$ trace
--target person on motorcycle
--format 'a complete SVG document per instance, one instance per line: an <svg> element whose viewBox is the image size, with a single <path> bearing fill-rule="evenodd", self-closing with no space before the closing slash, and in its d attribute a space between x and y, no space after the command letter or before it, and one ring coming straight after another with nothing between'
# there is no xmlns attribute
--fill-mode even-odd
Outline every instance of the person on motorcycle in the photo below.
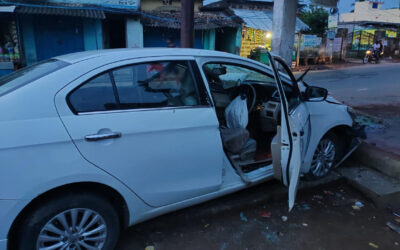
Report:
<svg viewBox="0 0 400 250"><path fill-rule="evenodd" d="M373 53L376 60L377 62L379 59L379 57L381 52L382 46L383 48L382 44L380 44L378 40L376 40L372 47L373 47Z"/></svg>

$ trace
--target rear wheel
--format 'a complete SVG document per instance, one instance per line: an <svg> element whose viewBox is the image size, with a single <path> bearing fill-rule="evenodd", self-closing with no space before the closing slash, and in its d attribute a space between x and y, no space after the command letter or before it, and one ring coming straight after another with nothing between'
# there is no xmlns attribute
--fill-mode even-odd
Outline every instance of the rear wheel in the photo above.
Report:
<svg viewBox="0 0 400 250"><path fill-rule="evenodd" d="M37 208L26 218L21 227L18 239L19 244L18 249L113 249L117 241L119 232L119 217L113 206L106 200L95 194L69 194L45 203L41 206Z"/></svg>
<svg viewBox="0 0 400 250"><path fill-rule="evenodd" d="M341 142L335 133L329 132L321 139L314 153L312 161L310 171L304 177L311 180L321 178L327 175L335 166L338 161L339 161L343 151L343 147Z"/></svg>

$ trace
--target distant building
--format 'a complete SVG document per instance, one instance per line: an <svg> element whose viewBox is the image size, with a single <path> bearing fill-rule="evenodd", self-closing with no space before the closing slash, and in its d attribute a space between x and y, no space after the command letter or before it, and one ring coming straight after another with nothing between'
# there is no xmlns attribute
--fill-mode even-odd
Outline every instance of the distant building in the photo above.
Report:
<svg viewBox="0 0 400 250"><path fill-rule="evenodd" d="M383 42L385 49L384 51L386 56L399 56L399 35L398 30L400 27L400 9L381 9L383 2L379 1L364 1L362 2L356 2L354 12L350 13L344 13L340 15L340 19L339 28L347 30L348 36L348 42L349 44L347 54L351 56L363 56L364 51L372 45L375 41L380 40Z"/></svg>
<svg viewBox="0 0 400 250"><path fill-rule="evenodd" d="M242 26L237 30L236 39L236 44L231 46L235 46L235 53L243 57L250 57L253 59L263 62L267 62L267 58L264 51L271 48L273 13L273 0L227 0L221 1L207 0L203 2L208 4L209 8L213 8L213 6L219 7L223 3L233 11L234 15L243 20ZM296 18L296 23L295 32L297 33L303 30L307 30L310 28L298 18ZM216 48L223 46L226 42L224 39L216 39ZM222 34L221 33L222 38L226 35Z"/></svg>
<svg viewBox="0 0 400 250"><path fill-rule="evenodd" d="M355 8L353 13L344 13L340 15L341 22L347 23L351 22L354 23L358 22L362 23L366 23L370 22L372 23L391 24L395 24L400 25L400 9L390 9L382 10L381 7L384 2L372 1L365 1L361 2L355 2Z"/></svg>
<svg viewBox="0 0 400 250"><path fill-rule="evenodd" d="M231 53L235 53L236 32L241 26L242 22L240 18L236 18L231 10L224 6L219 5L215 8L203 8L203 4L202 0L194 0L194 28L195 32L194 39L194 47L201 49L219 50ZM142 0L141 5L141 23L143 27L143 47L167 47L167 40L172 40L174 46L180 47L180 26L181 14L180 10L181 4L179 0Z"/></svg>
<svg viewBox="0 0 400 250"><path fill-rule="evenodd" d="M32 1L26 0L0 2L0 75L6 73L10 70L63 54L87 50L126 47L127 27L126 22L132 18L137 18L140 1L133 0L129 1L109 0L42 0Z"/></svg>
<svg viewBox="0 0 400 250"><path fill-rule="evenodd" d="M115 48L168 47L180 47L180 29L181 15L180 8L181 0L21 0L10 0L6 2L0 1L0 76L8 73L18 68L59 55L81 51ZM218 1L210 0L206 6L202 0L195 0L194 19L194 48L217 50L253 58L260 61L265 60L265 53L261 58L260 53L256 52L256 57L252 57L252 51L262 48L270 48L272 32L272 0L230 0ZM296 24L296 32L309 28L298 18Z"/></svg>
<svg viewBox="0 0 400 250"><path fill-rule="evenodd" d="M0 75L8 73L14 69L56 56L79 51L114 48L128 48L180 46L180 0L44 0L11 0L6 2L0 2ZM203 0L195 0L195 47L203 49L217 49L235 54L236 32L241 26L242 20L234 16L233 11L226 8L219 8L211 10L201 10ZM166 44L169 39L171 44Z"/></svg>

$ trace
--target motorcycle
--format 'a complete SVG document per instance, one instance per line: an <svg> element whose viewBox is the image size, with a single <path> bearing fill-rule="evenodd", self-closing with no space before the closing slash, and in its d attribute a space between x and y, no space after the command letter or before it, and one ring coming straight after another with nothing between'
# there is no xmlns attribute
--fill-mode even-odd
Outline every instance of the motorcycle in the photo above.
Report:
<svg viewBox="0 0 400 250"><path fill-rule="evenodd" d="M363 59L363 64L370 62L369 63L375 62L377 65L380 62L379 57L383 55L383 51L379 53L378 51L375 51L371 48L370 48L366 50L365 55Z"/></svg>

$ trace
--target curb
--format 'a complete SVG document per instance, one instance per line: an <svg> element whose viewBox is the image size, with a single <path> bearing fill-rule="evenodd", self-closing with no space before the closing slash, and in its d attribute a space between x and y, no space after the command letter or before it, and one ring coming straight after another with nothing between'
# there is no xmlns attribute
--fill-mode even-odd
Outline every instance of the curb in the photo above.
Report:
<svg viewBox="0 0 400 250"><path fill-rule="evenodd" d="M383 150L377 147L364 142L359 146L359 147L353 154L350 159L355 162L358 162L365 166L376 170L386 175L394 178L400 180L400 156Z"/></svg>
<svg viewBox="0 0 400 250"><path fill-rule="evenodd" d="M368 198L374 203L376 207L381 208L388 208L388 207L397 209L400 208L400 182L396 179L388 176L374 169L366 167L344 167L338 170L348 183L361 193Z"/></svg>

